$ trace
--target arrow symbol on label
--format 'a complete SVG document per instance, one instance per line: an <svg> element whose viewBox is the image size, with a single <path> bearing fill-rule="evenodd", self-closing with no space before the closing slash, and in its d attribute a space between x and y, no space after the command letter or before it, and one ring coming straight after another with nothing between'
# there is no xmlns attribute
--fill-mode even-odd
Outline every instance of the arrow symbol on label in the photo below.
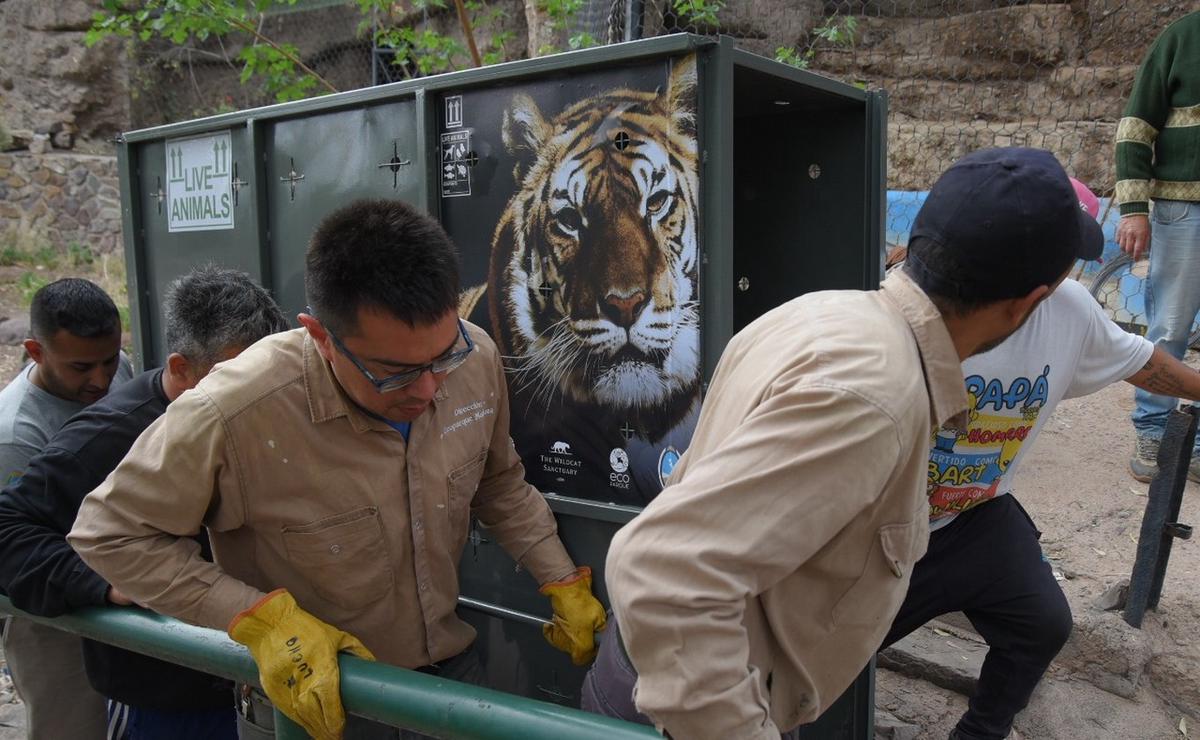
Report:
<svg viewBox="0 0 1200 740"><path fill-rule="evenodd" d="M213 149L214 153L214 173L220 173L228 173L226 153L228 149L228 145L223 138L214 139Z"/></svg>

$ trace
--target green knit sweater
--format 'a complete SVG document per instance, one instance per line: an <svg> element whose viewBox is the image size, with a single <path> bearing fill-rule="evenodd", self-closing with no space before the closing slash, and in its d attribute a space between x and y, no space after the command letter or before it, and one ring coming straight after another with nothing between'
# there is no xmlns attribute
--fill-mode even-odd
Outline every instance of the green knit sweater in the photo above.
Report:
<svg viewBox="0 0 1200 740"><path fill-rule="evenodd" d="M1116 195L1121 215L1149 213L1149 199L1200 201L1200 12L1193 12L1167 27L1153 44L1140 68L1129 100L1118 126L1116 140Z"/></svg>

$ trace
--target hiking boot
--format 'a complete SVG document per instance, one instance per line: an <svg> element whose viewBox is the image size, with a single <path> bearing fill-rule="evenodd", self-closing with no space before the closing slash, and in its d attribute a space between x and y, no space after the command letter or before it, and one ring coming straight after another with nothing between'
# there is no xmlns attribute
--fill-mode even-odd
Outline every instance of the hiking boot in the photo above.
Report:
<svg viewBox="0 0 1200 740"><path fill-rule="evenodd" d="M1140 482L1150 483L1158 471L1157 461L1160 439L1146 435L1137 435L1134 455L1130 462L1130 470L1133 477ZM1189 468L1189 477L1192 472Z"/></svg>
<svg viewBox="0 0 1200 740"><path fill-rule="evenodd" d="M1143 435L1138 435L1135 447L1135 454L1130 463L1131 474L1136 480L1146 483L1150 483L1158 471L1157 458L1160 441L1159 439ZM1194 452L1188 468L1188 479L1193 482L1200 483L1200 452Z"/></svg>

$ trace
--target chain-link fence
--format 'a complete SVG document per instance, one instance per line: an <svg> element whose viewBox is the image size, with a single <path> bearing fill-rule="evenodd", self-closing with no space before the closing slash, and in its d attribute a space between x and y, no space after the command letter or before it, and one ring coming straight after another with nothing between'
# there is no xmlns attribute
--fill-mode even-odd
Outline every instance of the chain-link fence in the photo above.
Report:
<svg viewBox="0 0 1200 740"><path fill-rule="evenodd" d="M759 0L716 2L707 0L597 0L622 20L626 38L679 31L734 34L743 48L863 87L885 89L889 93L887 235L889 245L905 245L913 219L932 183L954 160L975 149L993 146L1029 146L1052 150L1070 173L1101 196L1101 216L1108 239L1103 262L1080 265L1077 273L1117 322L1134 332L1145 332L1144 267L1122 259L1113 239L1119 215L1111 199L1115 183L1113 152L1116 128L1141 60L1153 39L1171 22L1200 8L1200 2L1156 2L1152 0L1075 0L1071 2L1032 3L1022 0Z"/></svg>
<svg viewBox="0 0 1200 740"><path fill-rule="evenodd" d="M679 32L733 35L741 48L863 87L889 92L887 241L901 246L927 189L949 164L969 151L987 146L1022 145L1051 149L1070 172L1100 195L1109 244L1106 260L1116 256L1111 239L1118 216L1108 202L1114 187L1113 144L1117 124L1140 62L1149 44L1167 24L1200 7L1200 1L1076 0L1033 4L1024 0L463 0L483 64L587 46ZM470 66L474 63L453 0L407 0L364 15L357 3L340 0L302 0L268 11L259 22L263 36L296 46L298 59L337 89L345 90ZM134 123L148 125L274 102L262 85L238 85L240 66L233 60L248 36L177 46L161 43L142 47L135 86ZM1135 295L1122 303L1131 327L1140 324L1140 288L1125 278L1121 290ZM1097 272L1094 264L1082 275L1086 281Z"/></svg>
<svg viewBox="0 0 1200 740"><path fill-rule="evenodd" d="M345 0L298 0L293 4L275 4L258 17L255 29L260 36L239 32L200 40L193 38L180 45L160 37L134 46L134 62L130 69L131 121L135 129L274 103L276 99L265 80L257 79L241 84L242 64L238 57L245 45L269 43L294 46L297 60L329 84L313 88L316 93L323 89L350 90L372 85L373 43L368 21L353 3Z"/></svg>

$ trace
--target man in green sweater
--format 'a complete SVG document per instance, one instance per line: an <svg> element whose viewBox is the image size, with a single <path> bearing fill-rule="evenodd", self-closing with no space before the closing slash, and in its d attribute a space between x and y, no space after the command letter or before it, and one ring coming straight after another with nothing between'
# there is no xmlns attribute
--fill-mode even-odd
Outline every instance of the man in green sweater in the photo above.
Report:
<svg viewBox="0 0 1200 740"><path fill-rule="evenodd" d="M1144 292L1148 325L1147 338L1175 357L1183 358L1191 326L1200 306L1200 12L1194 12L1171 24L1154 42L1140 68L1128 103L1118 126L1116 141L1116 196L1122 216L1117 231L1117 244L1136 260L1149 253L1150 265ZM1169 412L1177 406L1178 399L1137 389L1132 420L1137 436L1131 471L1136 480L1150 481L1157 471L1157 451ZM1200 455L1194 454L1188 477L1200 482Z"/></svg>

